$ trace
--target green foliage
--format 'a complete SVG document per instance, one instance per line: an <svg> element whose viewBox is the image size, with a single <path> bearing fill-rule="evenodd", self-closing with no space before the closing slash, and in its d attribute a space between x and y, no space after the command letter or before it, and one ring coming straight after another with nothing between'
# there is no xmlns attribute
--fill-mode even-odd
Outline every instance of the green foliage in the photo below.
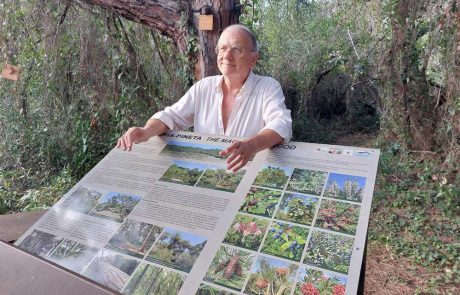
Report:
<svg viewBox="0 0 460 295"><path fill-rule="evenodd" d="M289 190L310 194L316 195L320 196L322 191L326 180L327 172L308 170L303 169L295 168L292 175L291 179L289 181L287 188Z"/></svg>
<svg viewBox="0 0 460 295"><path fill-rule="evenodd" d="M170 69L180 68L185 61L175 59L176 51L170 42L150 32L147 28L121 19L107 11L90 6L81 6L71 3L66 15L62 16L66 4L53 1L39 1L7 0L2 2L0 12L0 57L12 64L19 65L22 69L21 78L16 82L0 80L0 166L2 178L16 175L33 176L17 182L15 190L0 198L0 208L2 212L22 209L11 204L16 199L27 194L29 189L48 185L62 173L67 173L71 179L80 179L112 149L119 136L130 126L141 125L159 108L169 104L182 94L185 86L182 82L181 72ZM49 200L28 208L49 205ZM30 193L25 199L42 199Z"/></svg>
<svg viewBox="0 0 460 295"><path fill-rule="evenodd" d="M256 185L274 188L283 189L285 184L289 177L284 169L280 167L272 166L267 166L259 171L253 185Z"/></svg>
<svg viewBox="0 0 460 295"><path fill-rule="evenodd" d="M235 192L237 188L245 173L245 170L239 170L236 174L230 171L223 168L217 168L209 167L202 176L196 185L196 186L201 187L231 192Z"/></svg>
<svg viewBox="0 0 460 295"><path fill-rule="evenodd" d="M278 223L273 223L267 235L263 245L261 249L262 252L289 259L296 261L300 261L302 254L304 248L306 243L306 238L304 238L308 236L308 229L296 226L293 226L289 224L285 224L281 222L276 222Z"/></svg>
<svg viewBox="0 0 460 295"><path fill-rule="evenodd" d="M281 195L281 192L271 190L256 188L252 187L246 197L244 202L240 209L240 212L246 212L252 214L264 216L268 217L272 217Z"/></svg>
<svg viewBox="0 0 460 295"><path fill-rule="evenodd" d="M202 175L203 171L197 168L192 169L173 164L167 170L160 179L162 181L166 181L176 183L184 184L193 186L197 181L201 175Z"/></svg>
<svg viewBox="0 0 460 295"><path fill-rule="evenodd" d="M352 249L354 240L351 238L339 235L316 231L311 234L306 253L305 262L309 264L343 273L348 274Z"/></svg>
<svg viewBox="0 0 460 295"><path fill-rule="evenodd" d="M276 218L280 219L294 222L307 225L311 225L316 209L318 201L318 198L308 196L304 196L286 193L283 197L276 214Z"/></svg>
<svg viewBox="0 0 460 295"><path fill-rule="evenodd" d="M377 188L374 196L373 211L370 223L369 237L388 246L401 256L407 257L427 268L429 272L438 273L434 278L437 283L459 283L459 264L458 257L459 249L458 231L460 227L460 221L458 217L460 206L460 195L458 174L447 174L438 161L425 161L421 162L411 158L402 159L401 154L397 153L390 147L383 150L379 167L379 172L377 180Z"/></svg>
<svg viewBox="0 0 460 295"><path fill-rule="evenodd" d="M50 180L46 182L41 179L42 171L20 170L13 171L0 171L0 214L6 213L12 211L29 211L43 208L47 208L51 206L61 198L76 182L65 170L60 174L53 176ZM23 191L23 187L36 187L36 188Z"/></svg>

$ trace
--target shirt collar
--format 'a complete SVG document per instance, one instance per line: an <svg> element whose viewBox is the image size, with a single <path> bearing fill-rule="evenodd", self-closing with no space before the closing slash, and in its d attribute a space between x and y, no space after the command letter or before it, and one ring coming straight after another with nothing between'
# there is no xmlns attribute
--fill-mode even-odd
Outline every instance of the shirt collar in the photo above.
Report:
<svg viewBox="0 0 460 295"><path fill-rule="evenodd" d="M255 75L251 70L248 77L240 90L239 95L244 95L250 90L253 88L255 81ZM222 93L222 87L223 79L223 75L221 75L219 79L219 81L215 88L216 93Z"/></svg>

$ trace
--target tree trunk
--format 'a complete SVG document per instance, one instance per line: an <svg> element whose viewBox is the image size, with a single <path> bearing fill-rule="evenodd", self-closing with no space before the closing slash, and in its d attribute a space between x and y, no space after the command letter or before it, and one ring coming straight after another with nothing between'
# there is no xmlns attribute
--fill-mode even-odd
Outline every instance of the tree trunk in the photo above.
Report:
<svg viewBox="0 0 460 295"><path fill-rule="evenodd" d="M239 21L240 11L240 0L192 0L188 1L182 0L83 0L84 2L102 7L108 10L113 11L127 19L147 26L154 29L161 34L171 39L177 48L190 60L196 60L194 71L195 77L198 80L204 77L217 74L218 72L214 49L220 32L224 28ZM201 9L209 3L212 7L213 21L213 31L198 31L198 20ZM194 51L193 41L197 37L198 50Z"/></svg>

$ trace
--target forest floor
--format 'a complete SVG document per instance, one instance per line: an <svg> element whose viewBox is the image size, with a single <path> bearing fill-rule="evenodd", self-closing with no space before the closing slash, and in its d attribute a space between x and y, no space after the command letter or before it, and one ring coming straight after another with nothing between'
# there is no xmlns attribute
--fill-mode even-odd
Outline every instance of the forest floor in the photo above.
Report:
<svg viewBox="0 0 460 295"><path fill-rule="evenodd" d="M425 267L402 255L397 255L395 250L384 242L380 240L373 240L369 239L367 246L365 281L365 285L364 294L381 295L418 294L455 294L456 287L451 283L442 282L446 275L441 271L437 271L431 268ZM375 148L376 137L372 134L352 134L338 139L334 144L349 146L357 146ZM380 211L385 209L374 202L369 225L369 236L377 236L381 235L381 230L375 227L375 223L371 222L373 217L378 215ZM378 179L374 191L374 196L380 189ZM406 239L402 235L400 239Z"/></svg>

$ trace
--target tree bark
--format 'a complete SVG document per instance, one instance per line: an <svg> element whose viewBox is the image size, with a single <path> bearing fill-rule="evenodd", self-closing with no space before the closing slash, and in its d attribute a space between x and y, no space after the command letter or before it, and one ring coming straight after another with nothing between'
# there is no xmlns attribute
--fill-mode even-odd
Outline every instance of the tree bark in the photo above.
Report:
<svg viewBox="0 0 460 295"><path fill-rule="evenodd" d="M170 38L182 54L186 55L189 60L196 60L194 71L195 77L198 80L204 77L217 74L218 71L214 49L218 39L219 33L226 27L232 24L238 23L241 10L240 0L128 0L82 0L90 5L96 5L108 10L113 11L127 19L147 26L154 29L162 35ZM211 12L213 16L213 31L198 31L198 20L201 9L209 4L212 6ZM197 38L198 51L193 50L193 38Z"/></svg>

